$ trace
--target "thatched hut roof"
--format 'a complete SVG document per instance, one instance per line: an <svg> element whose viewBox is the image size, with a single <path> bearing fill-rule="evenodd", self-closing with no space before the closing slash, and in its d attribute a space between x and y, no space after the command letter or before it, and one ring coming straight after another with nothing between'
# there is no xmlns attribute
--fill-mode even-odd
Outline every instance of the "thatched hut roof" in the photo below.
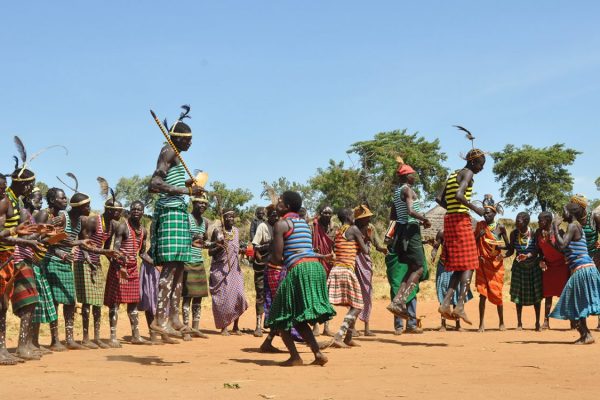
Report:
<svg viewBox="0 0 600 400"><path fill-rule="evenodd" d="M444 223L444 217L447 211L442 207L437 205L431 209L424 213L431 223L431 227L426 229L422 229L422 239L425 241L434 240L439 230L443 229Z"/></svg>

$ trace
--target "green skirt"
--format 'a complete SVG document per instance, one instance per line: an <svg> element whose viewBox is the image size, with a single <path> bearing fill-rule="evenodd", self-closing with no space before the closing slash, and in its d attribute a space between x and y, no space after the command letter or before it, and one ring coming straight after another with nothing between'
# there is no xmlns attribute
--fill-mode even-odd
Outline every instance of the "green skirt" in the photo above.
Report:
<svg viewBox="0 0 600 400"><path fill-rule="evenodd" d="M542 277L543 273L539 266L537 259L523 262L514 261L512 266L511 277L511 284L510 291L511 301L518 305L527 306L534 305L540 303L543 297Z"/></svg>
<svg viewBox="0 0 600 400"><path fill-rule="evenodd" d="M208 297L208 290L207 277L204 265L202 261L195 263L186 263L184 267L183 288L183 297Z"/></svg>
<svg viewBox="0 0 600 400"><path fill-rule="evenodd" d="M336 313L328 299L327 280L325 271L321 263L310 261L308 262L301 262L291 269L280 284L270 310L269 318L264 325L270 328L281 330L291 330L293 326L302 323L322 323L331 319Z"/></svg>
<svg viewBox="0 0 600 400"><path fill-rule="evenodd" d="M50 287L54 302L59 304L74 305L76 302L76 298L73 269L70 262L63 262L60 258L53 256L47 256L42 260L41 265L42 269Z"/></svg>
<svg viewBox="0 0 600 400"><path fill-rule="evenodd" d="M101 267L96 267L85 261L76 261L74 265L74 272L76 295L77 301L82 304L88 304L94 306L103 306L105 283L104 275Z"/></svg>
<svg viewBox="0 0 600 400"><path fill-rule="evenodd" d="M390 295L392 299L395 297L408 270L408 265L400 261L399 257L394 253L388 253L385 258L387 279L390 285ZM429 277L429 273L427 261L424 258L423 267L423 274L420 281L426 281ZM415 297L419 290L419 286L418 284L409 296L407 300L407 303L411 301Z"/></svg>
<svg viewBox="0 0 600 400"><path fill-rule="evenodd" d="M192 256L191 248L192 244L192 237L190 231L190 225L186 203L176 206L161 206L157 204L155 209L151 249L153 258L156 265L161 265L166 262L192 262Z"/></svg>
<svg viewBox="0 0 600 400"><path fill-rule="evenodd" d="M49 323L57 320L58 316L55 307L50 287L40 267L34 264L33 267L36 281L36 285L39 295L39 301L36 306L33 317L33 323Z"/></svg>
<svg viewBox="0 0 600 400"><path fill-rule="evenodd" d="M396 250L398 256L401 262L419 265L425 265L425 257L419 224L410 223L412 224L406 224L398 225L397 229L398 231L398 236Z"/></svg>

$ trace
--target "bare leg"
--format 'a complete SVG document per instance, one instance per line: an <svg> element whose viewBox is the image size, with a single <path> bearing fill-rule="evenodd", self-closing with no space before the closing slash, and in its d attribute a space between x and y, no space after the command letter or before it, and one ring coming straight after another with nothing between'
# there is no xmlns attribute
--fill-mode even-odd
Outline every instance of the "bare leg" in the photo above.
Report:
<svg viewBox="0 0 600 400"><path fill-rule="evenodd" d="M201 307L202 297L197 297L192 299L192 336L202 338L208 338L208 336L200 331Z"/></svg>
<svg viewBox="0 0 600 400"><path fill-rule="evenodd" d="M541 303L542 302L537 302L539 303L534 304L535 315L536 317L535 330L539 332L541 331L540 322Z"/></svg>
<svg viewBox="0 0 600 400"><path fill-rule="evenodd" d="M183 297L182 306L182 317L183 321L182 321L184 325L189 325L190 315L190 306L192 299L191 297Z"/></svg>
<svg viewBox="0 0 600 400"><path fill-rule="evenodd" d="M324 324L323 335L326 336L332 337L333 335L333 334L329 328L329 321L326 321Z"/></svg>
<svg viewBox="0 0 600 400"><path fill-rule="evenodd" d="M417 285L423 273L423 266L411 264L409 267L409 273L407 273L406 280L402 282L398 292L387 309L395 315L408 318L408 312L406 303L408 298Z"/></svg>
<svg viewBox="0 0 600 400"><path fill-rule="evenodd" d="M168 334L166 329L168 321L169 310L175 275L175 263L166 263L163 267L161 271L158 286L158 295L156 313L156 317L150 325L150 329L161 334Z"/></svg>
<svg viewBox="0 0 600 400"><path fill-rule="evenodd" d="M262 327L262 322L263 316L264 314L260 313L262 314L258 314L256 318L256 327L253 333L253 336L257 337L261 337L263 336Z"/></svg>
<svg viewBox="0 0 600 400"><path fill-rule="evenodd" d="M441 318L441 326L439 330L441 332L445 332L447 329L446 324L446 320L445 318Z"/></svg>
<svg viewBox="0 0 600 400"><path fill-rule="evenodd" d="M523 306L518 304L516 305L517 317L517 330L519 331L523 329L522 322L522 312Z"/></svg>
<svg viewBox="0 0 600 400"><path fill-rule="evenodd" d="M139 327L139 320L138 315L137 303L128 303L127 306L127 311L131 326L132 331L132 335L131 344L138 344L147 345L152 344L147 341L140 336Z"/></svg>
<svg viewBox="0 0 600 400"><path fill-rule="evenodd" d="M122 347L117 337L118 312L119 304L109 307L109 316L110 334L110 338L108 344L111 348L120 348Z"/></svg>
<svg viewBox="0 0 600 400"><path fill-rule="evenodd" d="M595 342L594 338L593 338L589 329L587 326L587 322L585 318L583 318L578 321L578 329L580 333L581 337L574 343L577 344L591 344Z"/></svg>
<svg viewBox="0 0 600 400"><path fill-rule="evenodd" d="M19 310L20 324L18 344L15 354L18 357L25 360L38 360L41 358L39 352L34 352L29 345L31 334L33 313L35 309L36 304L31 304Z"/></svg>
<svg viewBox="0 0 600 400"><path fill-rule="evenodd" d="M179 266L175 267L173 277L173 287L172 291L170 295L170 307L169 320L171 325L175 330L180 331L187 327L181 322L179 315L179 306L181 303L183 287L183 275L184 271L183 264ZM188 326L187 328L188 332L190 330Z"/></svg>
<svg viewBox="0 0 600 400"><path fill-rule="evenodd" d="M91 306L88 304L82 304L82 320L83 334L82 345L88 348L93 349L99 349L98 345L93 342L89 339L89 330L90 314L90 310Z"/></svg>
<svg viewBox="0 0 600 400"><path fill-rule="evenodd" d="M364 335L369 337L376 336L370 329L369 322L370 321L365 321Z"/></svg>
<svg viewBox="0 0 600 400"><path fill-rule="evenodd" d="M63 305L63 311L65 322L66 343L66 347L70 350L87 350L88 348L78 343L74 340L74 323L75 309L75 305Z"/></svg>
<svg viewBox="0 0 600 400"><path fill-rule="evenodd" d="M262 353L280 353L281 351L272 345L272 342L276 335L277 335L278 331L274 329L271 329L271 330L262 344L259 350Z"/></svg>
<svg viewBox="0 0 600 400"><path fill-rule="evenodd" d="M308 324L306 323L302 323L295 326L295 327L298 332L309 346L314 355L315 359L312 364L324 366L328 361L327 357L321 352L319 345L316 340Z"/></svg>
<svg viewBox="0 0 600 400"><path fill-rule="evenodd" d="M442 303L438 309L438 311L444 319L456 319L452 314L452 300L455 292L458 288L460 284L462 272L460 271L455 271L451 276L448 289Z"/></svg>
<svg viewBox="0 0 600 400"><path fill-rule="evenodd" d="M350 307L350 308L343 321L338 331L335 335L333 340L332 347L341 348L347 348L350 346L347 342L346 338L348 330L351 330L354 325L355 321L361 310L356 308ZM351 340L351 336L350 334L350 342Z"/></svg>
<svg viewBox="0 0 600 400"><path fill-rule="evenodd" d="M313 327L313 335L316 337L320 336L321 332L320 334L319 324L317 323L315 323ZM599 328L600 326L600 318L599 320Z"/></svg>
<svg viewBox="0 0 600 400"><path fill-rule="evenodd" d="M92 309L94 329L94 336L93 343L102 349L106 349L111 348L100 339L101 317L101 306L95 305L91 307Z"/></svg>
<svg viewBox="0 0 600 400"><path fill-rule="evenodd" d="M50 351L59 352L66 351L67 349L60 341L59 337L58 324L58 320L50 322L51 340ZM58 314L58 303L53 303Z"/></svg>
<svg viewBox="0 0 600 400"><path fill-rule="evenodd" d="M549 317L548 317L551 310L552 304L552 296L550 296L545 298L544 309L544 320L543 324L542 329L550 329L549 322Z"/></svg>
<svg viewBox="0 0 600 400"><path fill-rule="evenodd" d="M482 295L480 295L479 308L479 316L480 322L478 332L484 332L485 330L484 322L485 310L486 297Z"/></svg>
<svg viewBox="0 0 600 400"><path fill-rule="evenodd" d="M303 365L303 362L297 350L293 339L289 330L281 332L282 339L288 350L290 354L290 358L284 362L279 364L281 366L296 366Z"/></svg>
<svg viewBox="0 0 600 400"><path fill-rule="evenodd" d="M235 335L242 335L242 333L240 329L239 328L239 318L234 321L232 332Z"/></svg>
<svg viewBox="0 0 600 400"><path fill-rule="evenodd" d="M7 311L5 307L1 304L0 305L0 366L16 365L18 362L8 351L6 347L5 337L6 335L6 317ZM0 303L3 301L0 298Z"/></svg>
<svg viewBox="0 0 600 400"><path fill-rule="evenodd" d="M468 317L464 309L464 304L466 300L468 293L470 289L471 279L473 274L473 270L468 270L460 272L460 278L459 295L457 303L454 309L451 314L455 319L462 319L466 324L472 325L472 323Z"/></svg>
<svg viewBox="0 0 600 400"><path fill-rule="evenodd" d="M506 329L504 322L503 313L503 305L499 305L498 304L497 309L499 320L499 330L501 331L505 331Z"/></svg>

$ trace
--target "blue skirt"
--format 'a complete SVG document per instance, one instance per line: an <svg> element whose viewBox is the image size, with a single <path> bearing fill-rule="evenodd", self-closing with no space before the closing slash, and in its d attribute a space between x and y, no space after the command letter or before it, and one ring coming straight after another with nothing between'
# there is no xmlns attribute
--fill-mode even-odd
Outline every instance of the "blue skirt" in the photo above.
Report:
<svg viewBox="0 0 600 400"><path fill-rule="evenodd" d="M453 271L446 271L443 264L441 260L438 263L436 271L436 289L438 300L441 305L448 289ZM456 305L458 301L459 295L460 290L456 290L453 295L452 300L452 305ZM466 302L473 298L472 291L471 293L470 287L465 300Z"/></svg>
<svg viewBox="0 0 600 400"><path fill-rule="evenodd" d="M578 270L569 278L555 307L549 317L558 319L571 320L576 320L585 318L591 315L600 315L600 274L597 268L593 267L587 267Z"/></svg>

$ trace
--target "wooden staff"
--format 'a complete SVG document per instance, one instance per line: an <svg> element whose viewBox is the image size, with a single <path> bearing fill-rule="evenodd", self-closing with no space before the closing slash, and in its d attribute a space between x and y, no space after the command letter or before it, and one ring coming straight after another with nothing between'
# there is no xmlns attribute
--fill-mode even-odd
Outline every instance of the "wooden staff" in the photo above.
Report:
<svg viewBox="0 0 600 400"><path fill-rule="evenodd" d="M194 177L184 161L179 151L174 144L168 134L165 128L160 121L152 109L150 112L155 121L168 143L174 151L177 157L187 173L196 186L196 178Z"/></svg>

